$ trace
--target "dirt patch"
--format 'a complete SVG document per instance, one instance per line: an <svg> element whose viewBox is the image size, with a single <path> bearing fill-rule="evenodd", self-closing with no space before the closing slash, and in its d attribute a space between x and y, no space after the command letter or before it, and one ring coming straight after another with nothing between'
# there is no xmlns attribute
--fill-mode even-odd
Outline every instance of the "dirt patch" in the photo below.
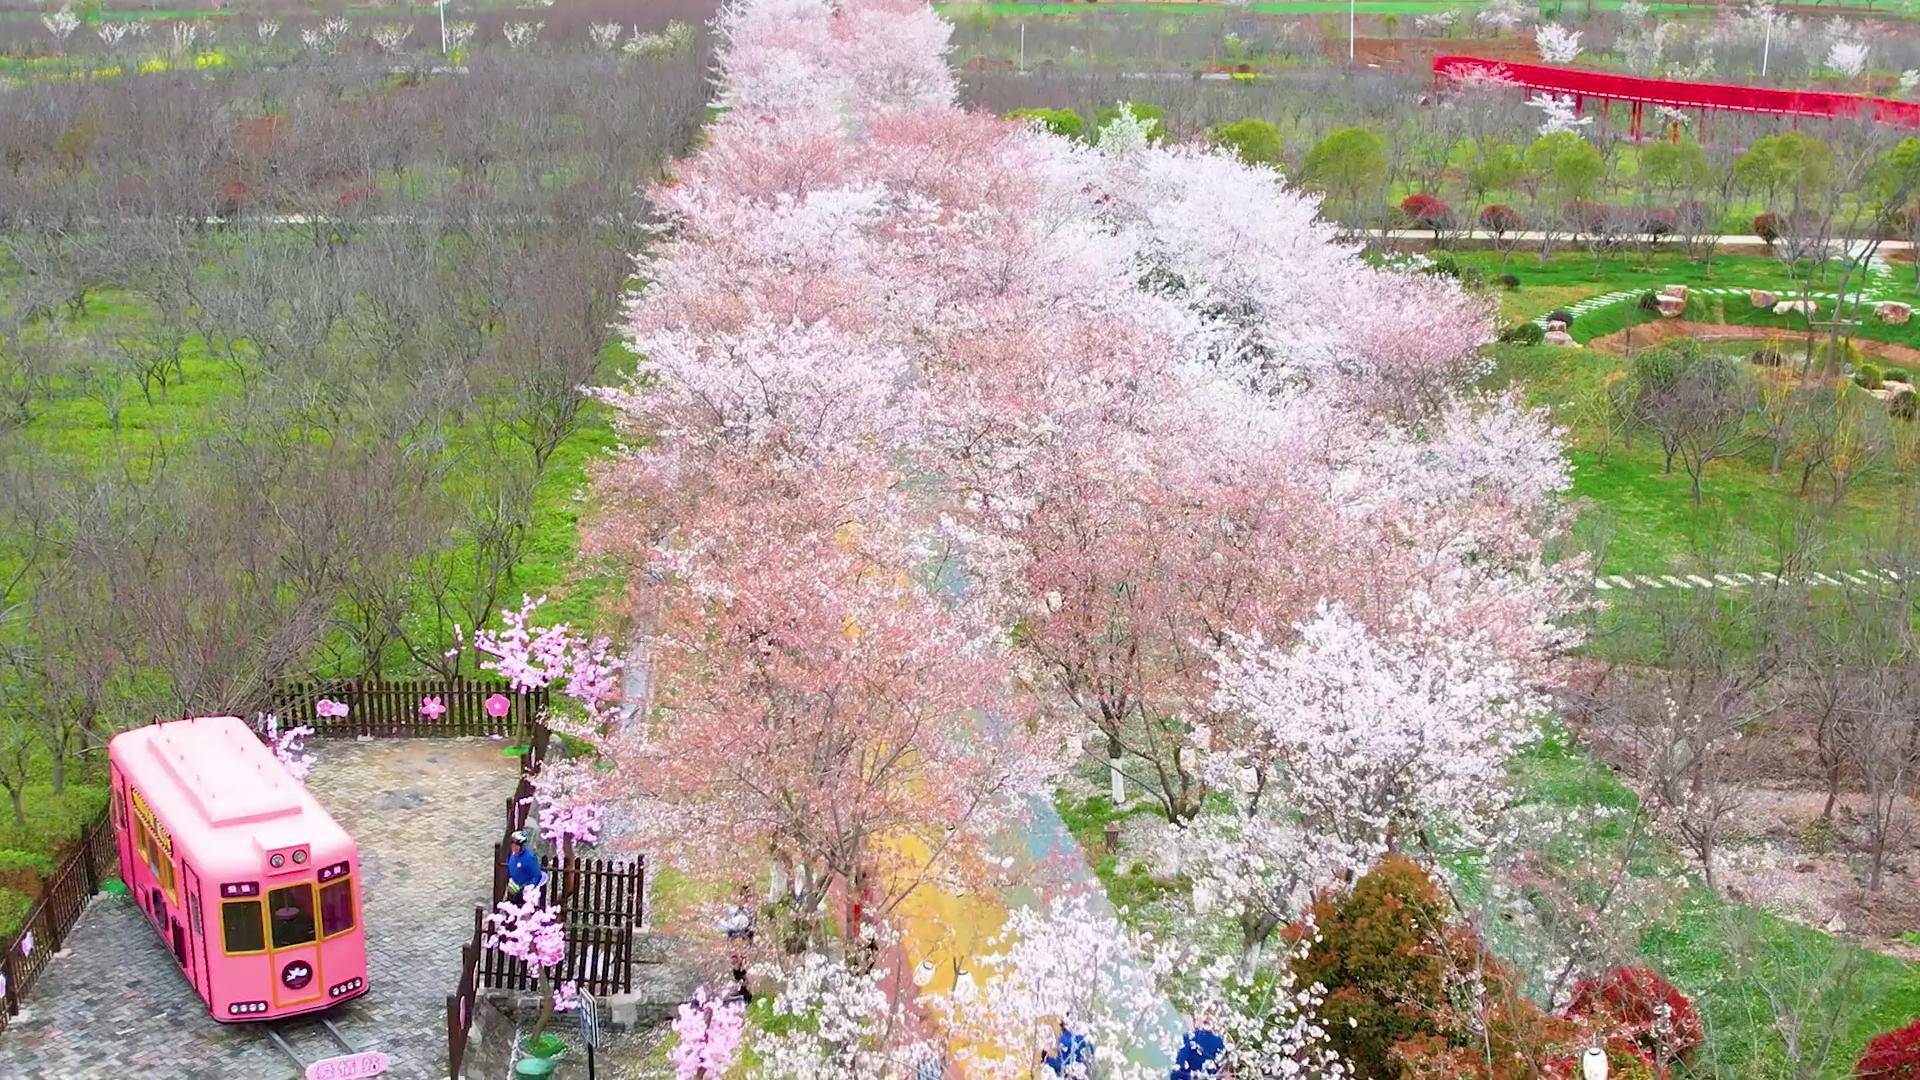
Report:
<svg viewBox="0 0 1920 1080"><path fill-rule="evenodd" d="M1433 56L1466 53L1490 60L1525 63L1539 63L1538 52L1530 38L1509 38L1464 40L1458 39L1405 37L1384 38L1362 37L1354 41L1355 61L1363 65L1429 68ZM1346 41L1343 33L1337 40L1331 39L1327 42L1328 55L1345 61Z"/></svg>
<svg viewBox="0 0 1920 1080"><path fill-rule="evenodd" d="M1627 355L1680 338L1690 338L1704 342L1772 339L1795 342L1804 341L1803 332L1764 327L1664 319L1634 326L1592 339L1587 343L1588 347L1619 355ZM1864 355L1887 361L1895 366L1912 367L1920 364L1920 349L1861 338L1852 338L1853 343Z"/></svg>

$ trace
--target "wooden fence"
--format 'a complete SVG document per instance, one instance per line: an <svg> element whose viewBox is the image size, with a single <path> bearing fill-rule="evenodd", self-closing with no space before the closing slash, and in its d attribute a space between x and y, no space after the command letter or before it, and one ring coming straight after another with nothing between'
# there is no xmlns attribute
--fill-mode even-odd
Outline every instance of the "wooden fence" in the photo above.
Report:
<svg viewBox="0 0 1920 1080"><path fill-rule="evenodd" d="M565 949L561 963L554 969L548 988L570 981L598 996L632 992L632 955L633 933L629 928L564 921ZM478 987L522 991L535 990L536 982L526 963L484 946L486 910L476 908L472 947L480 950L476 983Z"/></svg>
<svg viewBox="0 0 1920 1080"><path fill-rule="evenodd" d="M118 859L115 831L106 811L83 831L79 846L47 880L40 899L24 919L18 934L0 937L0 975L4 975L4 1010L0 1010L0 1031L4 1031L56 952L60 951L89 900L105 880L117 873ZM31 937L32 948L23 955L19 944Z"/></svg>
<svg viewBox="0 0 1920 1080"><path fill-rule="evenodd" d="M271 696L272 708L285 725L296 723L311 726L317 735L343 737L403 737L498 736L520 739L536 728L535 721L548 705L547 690L517 690L504 680L413 679L409 680L347 680L286 683L275 687ZM318 717L314 707L324 699L348 706L345 717ZM502 717L494 717L487 709L487 702L497 696L509 706ZM444 710L437 718L424 715L421 710L428 699L437 699Z"/></svg>
<svg viewBox="0 0 1920 1080"><path fill-rule="evenodd" d="M474 940L462 946L461 972L454 993L448 996L446 1004L447 1040L451 1080L460 1080L462 1067L479 983L479 968L484 948L480 939L477 935Z"/></svg>

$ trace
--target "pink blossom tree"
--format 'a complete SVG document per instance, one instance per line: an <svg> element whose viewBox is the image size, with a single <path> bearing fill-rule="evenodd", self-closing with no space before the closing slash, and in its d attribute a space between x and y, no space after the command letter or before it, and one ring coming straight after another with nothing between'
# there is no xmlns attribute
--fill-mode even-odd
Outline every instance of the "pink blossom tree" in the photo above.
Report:
<svg viewBox="0 0 1920 1080"><path fill-rule="evenodd" d="M487 918L484 946L525 963L534 975L536 993L541 997L541 1008L528 1040L538 1039L552 1019L555 1008L553 973L565 956L565 931L554 909L541 903L540 889L531 887L524 891L520 902L502 898Z"/></svg>
<svg viewBox="0 0 1920 1080"><path fill-rule="evenodd" d="M702 986L697 990L693 1000L680 1006L676 1012L672 1029L678 1041L669 1054L669 1061L674 1067L676 1080L715 1080L727 1074L734 1064L745 1033L745 1008L743 1002L719 1000Z"/></svg>

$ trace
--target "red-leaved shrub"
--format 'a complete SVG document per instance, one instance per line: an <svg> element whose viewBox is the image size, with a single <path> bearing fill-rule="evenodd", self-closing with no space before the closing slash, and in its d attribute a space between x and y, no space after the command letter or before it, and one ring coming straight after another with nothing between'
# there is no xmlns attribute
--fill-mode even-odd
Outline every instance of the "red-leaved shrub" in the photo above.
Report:
<svg viewBox="0 0 1920 1080"><path fill-rule="evenodd" d="M1416 193L1407 196L1400 205L1401 213L1409 223L1417 227L1437 229L1446 226L1451 216L1451 209L1445 202L1430 194Z"/></svg>
<svg viewBox="0 0 1920 1080"><path fill-rule="evenodd" d="M1602 1023L1631 1038L1651 1059L1656 1068L1662 1070L1685 1057L1704 1040L1702 1021L1689 998L1656 972L1646 968L1622 966L1576 984L1566 1015Z"/></svg>
<svg viewBox="0 0 1920 1080"><path fill-rule="evenodd" d="M1861 1080L1920 1080L1920 1019L1906 1026L1883 1033L1870 1040L1857 1064L1855 1076Z"/></svg>

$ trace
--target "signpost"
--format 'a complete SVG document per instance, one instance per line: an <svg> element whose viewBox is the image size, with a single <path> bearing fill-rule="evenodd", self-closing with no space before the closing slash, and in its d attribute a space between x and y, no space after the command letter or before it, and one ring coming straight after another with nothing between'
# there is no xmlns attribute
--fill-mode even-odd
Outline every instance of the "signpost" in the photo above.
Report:
<svg viewBox="0 0 1920 1080"><path fill-rule="evenodd" d="M591 991L583 989L578 992L578 1009L581 1019L583 1040L586 1046L587 1056L588 1080L597 1080L595 1055L599 1038L599 1027L597 1001Z"/></svg>
<svg viewBox="0 0 1920 1080"><path fill-rule="evenodd" d="M385 1073L390 1063L388 1056L382 1052L368 1050L315 1061L305 1067L304 1074L305 1080L356 1080Z"/></svg>

